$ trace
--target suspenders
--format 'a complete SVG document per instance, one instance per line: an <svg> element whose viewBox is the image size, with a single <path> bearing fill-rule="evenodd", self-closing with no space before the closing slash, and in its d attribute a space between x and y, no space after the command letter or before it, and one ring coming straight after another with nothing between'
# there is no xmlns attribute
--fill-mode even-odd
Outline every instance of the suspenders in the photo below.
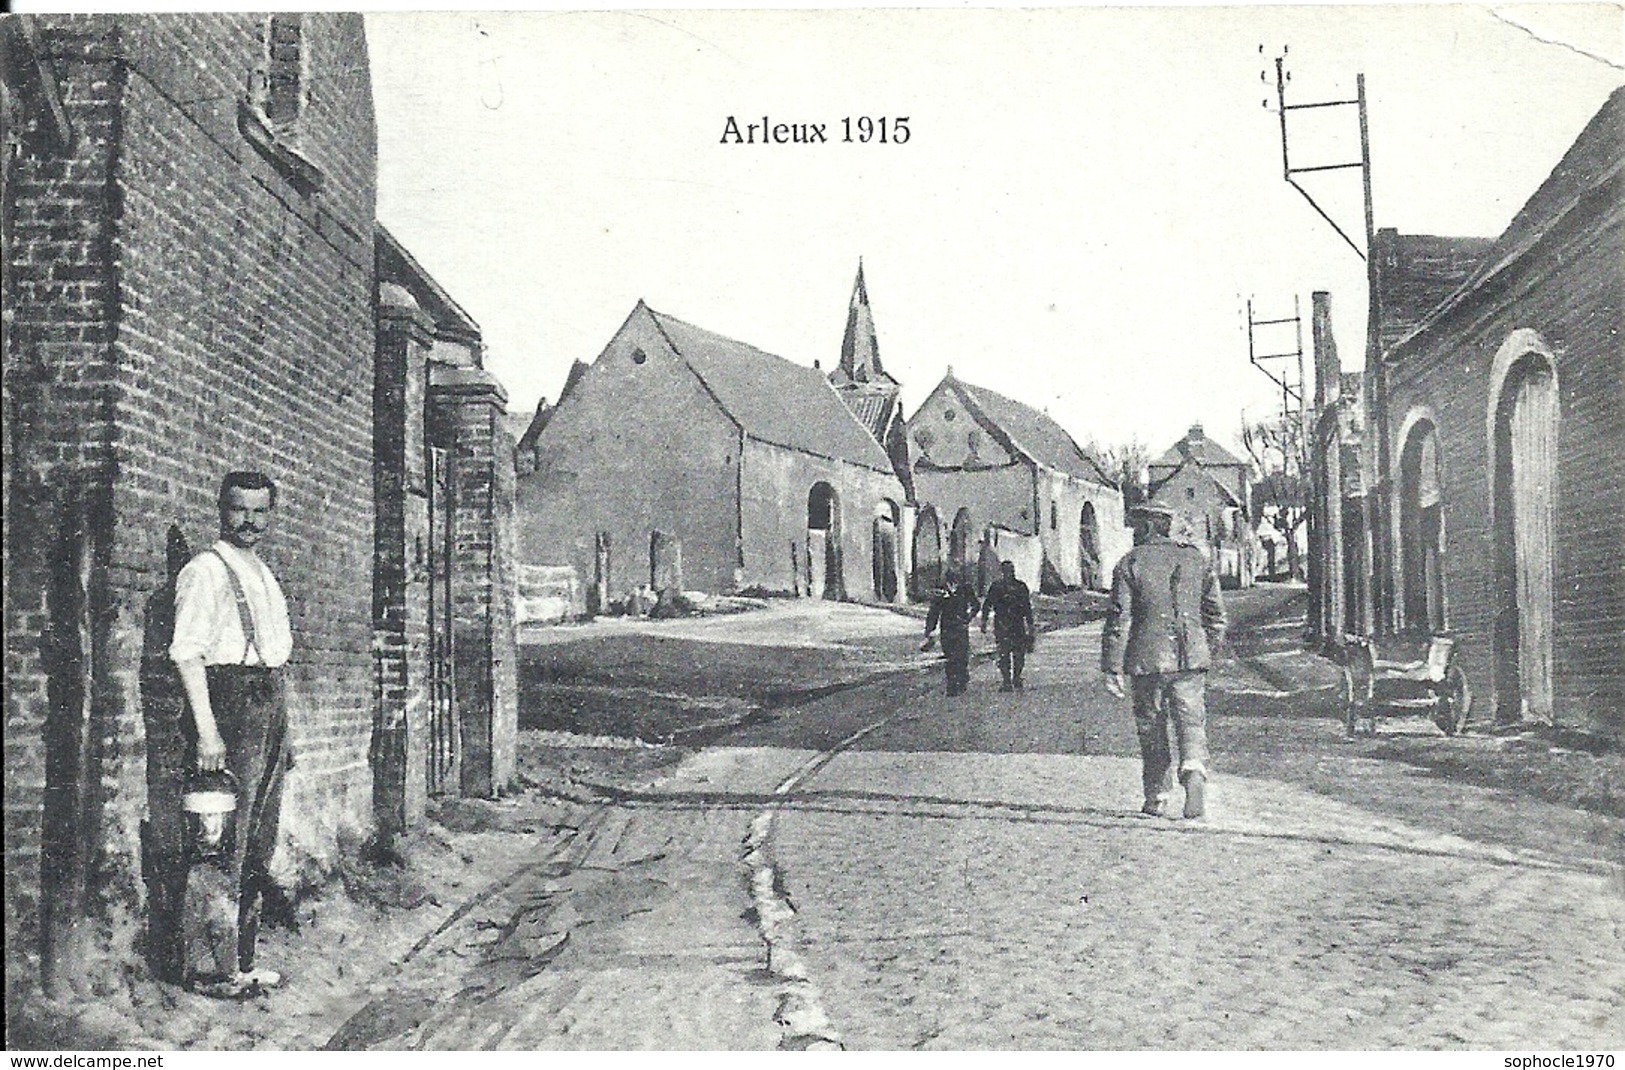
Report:
<svg viewBox="0 0 1625 1070"><path fill-rule="evenodd" d="M245 640L245 649L243 657L243 664L247 665L250 649L258 653L257 638L252 614L241 579L225 557L215 548L211 547L208 552L214 554L221 562L225 569L234 594L239 614L241 627ZM265 661L261 654L261 665Z"/></svg>

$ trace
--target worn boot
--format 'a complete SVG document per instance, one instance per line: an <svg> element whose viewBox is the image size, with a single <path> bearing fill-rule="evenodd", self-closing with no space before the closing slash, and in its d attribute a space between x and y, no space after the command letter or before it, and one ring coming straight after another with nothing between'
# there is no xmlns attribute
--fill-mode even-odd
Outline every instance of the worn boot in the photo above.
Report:
<svg viewBox="0 0 1625 1070"><path fill-rule="evenodd" d="M1190 770L1182 776L1185 789L1185 801L1182 815L1188 819L1201 818L1205 812L1205 775L1202 771Z"/></svg>

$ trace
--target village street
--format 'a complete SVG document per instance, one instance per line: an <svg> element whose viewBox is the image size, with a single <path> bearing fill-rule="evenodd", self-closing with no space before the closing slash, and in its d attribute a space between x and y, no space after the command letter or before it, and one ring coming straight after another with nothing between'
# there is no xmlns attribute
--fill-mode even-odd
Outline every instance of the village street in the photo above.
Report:
<svg viewBox="0 0 1625 1070"><path fill-rule="evenodd" d="M777 713L645 775L607 776L596 802L518 801L513 821L566 833L538 837L536 854L477 872L466 901L374 984L328 1043L339 1048L758 1048L842 1045L852 1048L1618 1048L1625 1038L1625 903L1617 820L1439 777L1341 740L1326 669L1291 651L1298 622L1265 618L1238 636L1239 657L1215 675L1212 697L1215 770L1206 820L1191 822L1140 817L1137 763L1126 705L1105 695L1097 671L1099 623L1044 634L1023 694L1000 694L992 665L978 661L969 696L945 699L938 672L899 672ZM1258 591L1237 602L1241 615L1281 605L1283 592ZM1383 726L1390 742L1438 733L1422 721Z"/></svg>

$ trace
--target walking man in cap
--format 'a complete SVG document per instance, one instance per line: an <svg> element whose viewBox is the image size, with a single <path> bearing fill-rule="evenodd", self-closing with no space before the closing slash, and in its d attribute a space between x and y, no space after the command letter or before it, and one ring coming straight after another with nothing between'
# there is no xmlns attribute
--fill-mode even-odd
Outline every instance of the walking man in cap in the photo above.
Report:
<svg viewBox="0 0 1625 1070"><path fill-rule="evenodd" d="M281 983L276 970L254 968L262 896L269 887L269 866L277 841L284 774L287 764L287 721L282 679L276 670L286 663L293 648L287 606L280 585L254 549L268 532L276 502L276 485L261 472L233 471L224 478L219 495L220 539L192 559L179 573L176 583L174 637L168 652L179 676L190 716L182 721L196 768L204 773L230 769L238 784L234 842L225 863L235 907L235 953L209 971L196 971L189 962L187 982L206 995L235 998Z"/></svg>
<svg viewBox="0 0 1625 1070"><path fill-rule="evenodd" d="M958 569L950 569L945 587L937 592L928 611L925 627L925 650L930 648L933 634L940 627L942 652L945 659L946 695L953 696L963 694L968 687L970 646L969 626L980 608L973 590L963 580Z"/></svg>
<svg viewBox="0 0 1625 1070"><path fill-rule="evenodd" d="M1208 751L1205 720L1205 684L1212 651L1222 641L1226 620L1217 578L1200 550L1170 539L1173 511L1163 506L1149 503L1135 510L1137 545L1116 564L1103 634L1102 667L1110 694L1124 696L1123 676L1129 676L1136 727L1142 757L1143 813L1163 816L1171 791L1170 719L1178 737L1180 779L1185 789L1184 817L1204 816Z"/></svg>
<svg viewBox="0 0 1625 1070"><path fill-rule="evenodd" d="M981 631L986 634L989 614L993 615L999 667L1002 678L1001 691L1022 690L1025 658L1034 637L1033 614L1029 587L1017 577L1014 561L1002 561L1000 578L994 581L986 592L981 613Z"/></svg>

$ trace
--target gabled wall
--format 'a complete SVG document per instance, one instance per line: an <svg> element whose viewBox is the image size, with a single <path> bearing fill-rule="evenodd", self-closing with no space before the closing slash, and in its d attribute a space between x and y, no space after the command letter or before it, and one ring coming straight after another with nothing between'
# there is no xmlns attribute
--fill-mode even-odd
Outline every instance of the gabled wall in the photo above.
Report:
<svg viewBox="0 0 1625 1070"><path fill-rule="evenodd" d="M641 306L561 401L536 441L536 469L517 481L515 533L519 562L531 565L575 566L587 593L593 590L596 570L595 536L606 531L611 539L608 597L613 601L650 582L650 537L657 529L682 541L683 584L688 589L718 592L734 590L740 569L739 500L740 431L685 363L673 353Z"/></svg>

